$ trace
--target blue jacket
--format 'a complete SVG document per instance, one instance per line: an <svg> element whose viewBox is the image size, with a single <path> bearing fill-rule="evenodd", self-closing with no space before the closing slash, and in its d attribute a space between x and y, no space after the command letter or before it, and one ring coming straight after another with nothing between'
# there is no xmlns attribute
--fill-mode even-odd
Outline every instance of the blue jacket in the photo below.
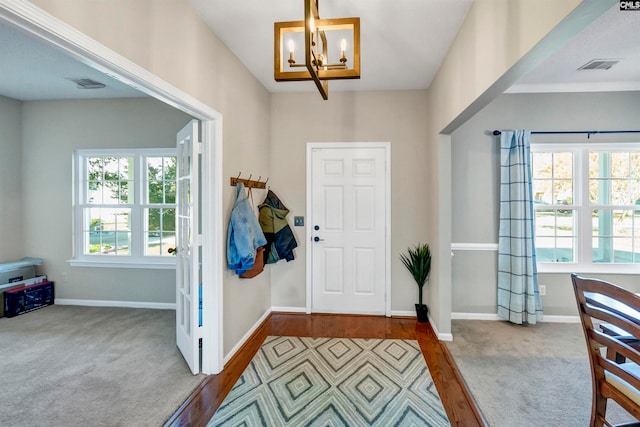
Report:
<svg viewBox="0 0 640 427"><path fill-rule="evenodd" d="M238 183L236 187L236 201L232 211L228 233L227 252L228 264L228 268L235 270L236 274L241 274L253 267L255 262L256 251L258 247L263 246L267 243L266 239L262 231L252 206L245 191L243 183Z"/></svg>

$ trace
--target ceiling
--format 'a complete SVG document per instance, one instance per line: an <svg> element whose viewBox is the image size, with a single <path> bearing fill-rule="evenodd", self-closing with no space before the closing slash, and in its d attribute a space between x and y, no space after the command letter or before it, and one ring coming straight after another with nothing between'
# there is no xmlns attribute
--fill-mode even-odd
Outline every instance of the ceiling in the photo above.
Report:
<svg viewBox="0 0 640 427"><path fill-rule="evenodd" d="M318 9L320 18L360 17L361 47L361 78L357 80L330 81L328 91L351 90L384 90L423 89L429 86L457 33L473 0L319 0ZM273 49L274 22L298 21L304 18L304 0L279 0L275 1L255 0L234 1L224 0L189 0L199 14L242 62L270 92L317 91L313 82L274 82Z"/></svg>
<svg viewBox="0 0 640 427"><path fill-rule="evenodd" d="M341 91L424 89L429 86L464 19L473 0L320 0L319 11L321 18L360 16L361 22L361 80L330 81L330 92ZM600 17L536 69L521 79L509 92L531 92L640 90L640 12L619 11L617 5ZM62 52L7 24L0 22L0 95L20 100L141 97L146 95L69 57ZM188 0L214 31L265 87L270 92L317 91L313 82L275 82L273 76L273 22L300 20L303 14L303 0L245 0L241 2L224 0ZM615 59L621 61L609 70L576 71L591 59ZM106 85L103 89L79 89L69 78L90 78Z"/></svg>
<svg viewBox="0 0 640 427"><path fill-rule="evenodd" d="M0 80L0 95L22 101L64 99L141 97L146 95L72 58L21 30L0 20ZM76 83L69 79L89 78L107 85L102 89L78 89Z"/></svg>
<svg viewBox="0 0 640 427"><path fill-rule="evenodd" d="M515 85L510 88L507 92L581 92L604 91L640 91L640 11L620 11L618 3L593 22L579 34L557 51L543 63L525 76ZM577 70L592 59L611 59L620 61L608 70Z"/></svg>

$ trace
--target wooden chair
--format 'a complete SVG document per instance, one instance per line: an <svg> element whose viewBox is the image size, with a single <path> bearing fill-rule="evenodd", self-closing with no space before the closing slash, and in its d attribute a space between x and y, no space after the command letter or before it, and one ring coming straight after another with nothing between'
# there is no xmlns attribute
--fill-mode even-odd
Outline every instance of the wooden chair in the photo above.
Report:
<svg viewBox="0 0 640 427"><path fill-rule="evenodd" d="M629 344L640 339L640 297L629 291L613 284L598 279L584 278L572 273L571 277L588 350L591 369L593 397L590 426L594 427L613 426L606 419L607 400L612 399L640 421L640 352ZM609 335L599 328L600 323L616 326L607 331L623 331L621 335ZM626 363L617 363L606 355L620 355ZM640 426L640 422L625 425Z"/></svg>

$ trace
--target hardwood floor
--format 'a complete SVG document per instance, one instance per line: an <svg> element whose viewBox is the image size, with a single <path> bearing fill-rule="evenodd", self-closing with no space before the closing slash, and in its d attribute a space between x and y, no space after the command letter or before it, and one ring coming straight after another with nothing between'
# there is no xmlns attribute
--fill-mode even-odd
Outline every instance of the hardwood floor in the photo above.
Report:
<svg viewBox="0 0 640 427"><path fill-rule="evenodd" d="M415 318L390 318L373 316L330 315L316 314L312 315L273 313L258 329L251 338L231 359L220 374L208 376L164 426L205 426L256 353L267 336L295 336L406 339L414 339L418 341L452 426L470 427L487 425L470 395L445 345L438 341L432 328L429 323L417 323Z"/></svg>

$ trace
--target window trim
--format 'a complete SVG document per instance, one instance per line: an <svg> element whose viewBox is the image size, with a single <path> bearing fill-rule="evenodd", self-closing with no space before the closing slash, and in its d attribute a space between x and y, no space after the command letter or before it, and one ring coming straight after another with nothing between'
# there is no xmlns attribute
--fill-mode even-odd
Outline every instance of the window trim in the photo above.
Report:
<svg viewBox="0 0 640 427"><path fill-rule="evenodd" d="M95 156L115 156L120 157L129 156L133 157L136 166L134 180L134 202L132 206L131 248L138 247L141 254L144 246L143 219L144 206L148 207L145 185L147 181L144 161L145 157L164 156L177 156L177 148L145 148L141 149L129 148L121 149L78 149L73 152L73 164L72 235L72 246L73 258L66 261L72 266L89 267L164 269L176 269L176 257L134 254L117 256L98 254L89 255L83 252L84 245L83 224L84 191L81 187L86 169L85 158Z"/></svg>
<svg viewBox="0 0 640 427"><path fill-rule="evenodd" d="M572 152L574 156L573 174L574 190L574 204L565 207L576 210L577 225L575 262L569 263L553 263L537 262L537 273L570 273L603 274L640 274L640 264L608 263L594 263L590 261L592 248L591 243L592 234L591 225L591 210L598 208L589 204L587 192L589 187L589 152L595 151L620 152L640 151L640 142L582 143L531 142L531 152ZM605 205L612 208L625 208L625 206Z"/></svg>

